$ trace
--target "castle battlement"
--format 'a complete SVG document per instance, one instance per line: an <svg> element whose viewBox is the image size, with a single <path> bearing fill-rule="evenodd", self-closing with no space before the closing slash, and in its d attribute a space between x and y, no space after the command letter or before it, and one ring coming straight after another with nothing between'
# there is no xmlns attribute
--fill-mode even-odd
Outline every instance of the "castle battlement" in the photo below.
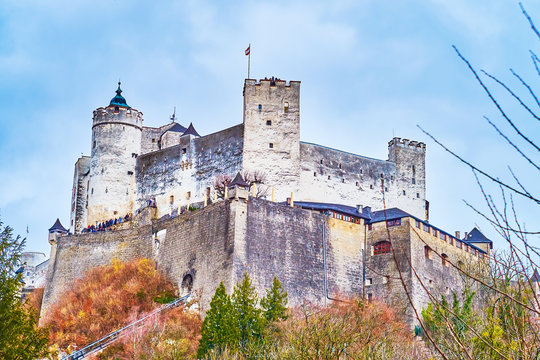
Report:
<svg viewBox="0 0 540 360"><path fill-rule="evenodd" d="M245 85L255 86L270 87L270 86L275 87L273 86L280 87L291 87L291 86L295 87L300 86L301 81L297 81L291 80L288 82L285 80L283 80L275 78L265 78L260 80L252 79L246 79L245 81Z"/></svg>
<svg viewBox="0 0 540 360"><path fill-rule="evenodd" d="M418 149L423 150L425 151L426 147L425 143L407 139L403 139L398 137L395 137L387 143L389 148L396 146L408 148L414 148Z"/></svg>

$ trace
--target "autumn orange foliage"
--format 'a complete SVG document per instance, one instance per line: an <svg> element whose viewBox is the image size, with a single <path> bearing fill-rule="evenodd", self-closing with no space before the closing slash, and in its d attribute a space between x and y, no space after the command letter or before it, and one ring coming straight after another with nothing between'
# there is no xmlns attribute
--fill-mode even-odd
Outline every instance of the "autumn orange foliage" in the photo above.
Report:
<svg viewBox="0 0 540 360"><path fill-rule="evenodd" d="M135 320L161 305L154 300L162 298L173 298L176 289L173 284L155 269L155 263L147 259L139 259L126 264L114 259L111 266L97 267L89 271L83 278L76 281L71 289L62 296L61 300L52 306L45 320L45 325L50 327L51 331L50 342L65 350L82 347Z"/></svg>
<svg viewBox="0 0 540 360"><path fill-rule="evenodd" d="M39 315L41 309L44 292L44 288L35 288L28 296L26 300L25 305L26 306L33 311L34 311Z"/></svg>

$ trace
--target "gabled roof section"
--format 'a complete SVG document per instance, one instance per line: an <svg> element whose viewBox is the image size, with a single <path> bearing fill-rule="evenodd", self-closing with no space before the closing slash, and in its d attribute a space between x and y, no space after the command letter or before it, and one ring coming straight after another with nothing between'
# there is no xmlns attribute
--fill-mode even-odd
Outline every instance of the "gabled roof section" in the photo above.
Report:
<svg viewBox="0 0 540 360"><path fill-rule="evenodd" d="M183 135L192 135L197 137L201 137L200 136L198 133L195 129L192 123L191 122L187 129L184 133Z"/></svg>
<svg viewBox="0 0 540 360"><path fill-rule="evenodd" d="M468 243L489 243L492 248L492 246L493 242L484 235L475 227L468 234L463 240L467 242Z"/></svg>
<svg viewBox="0 0 540 360"><path fill-rule="evenodd" d="M295 201L294 204L295 205L305 209L316 210L320 211L329 210L339 212L348 215L369 220L371 218L367 214L357 211L357 208L351 206L341 205L342 204L325 203L309 202Z"/></svg>
<svg viewBox="0 0 540 360"><path fill-rule="evenodd" d="M250 185L245 181L239 171L231 183L229 183L228 187L231 188L235 186L241 187L244 188L248 188Z"/></svg>
<svg viewBox="0 0 540 360"><path fill-rule="evenodd" d="M57 230L57 231L68 232L68 230L63 227L58 217L56 221L54 224L49 230L49 232Z"/></svg>
<svg viewBox="0 0 540 360"><path fill-rule="evenodd" d="M532 282L539 282L540 284L540 274L538 270L539 269L535 269L533 275L531 279Z"/></svg>
<svg viewBox="0 0 540 360"><path fill-rule="evenodd" d="M174 132L185 133L187 129L183 126L178 123L175 122L173 126L172 126L166 130L165 131L165 132L170 131Z"/></svg>
<svg viewBox="0 0 540 360"><path fill-rule="evenodd" d="M386 215L384 210L374 211L371 215L371 219L370 223L380 222L382 221L389 220L393 220L406 217L411 217L416 219L417 218L408 213L398 208L389 208L391 209L386 209Z"/></svg>

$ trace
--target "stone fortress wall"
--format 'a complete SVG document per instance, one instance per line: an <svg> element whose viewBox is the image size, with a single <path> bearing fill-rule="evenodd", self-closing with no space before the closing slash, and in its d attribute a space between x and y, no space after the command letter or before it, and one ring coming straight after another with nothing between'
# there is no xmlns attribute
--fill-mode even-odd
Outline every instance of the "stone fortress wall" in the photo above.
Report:
<svg viewBox="0 0 540 360"><path fill-rule="evenodd" d="M389 141L389 160L378 160L300 141L300 82L264 79L259 81L247 79L244 86L244 118L242 124L202 137L173 122L157 128L143 127L142 113L130 107L113 104L94 112L91 156L80 158L75 167L70 232L77 233L87 226L135 212L149 201L156 201L161 216L196 202L213 199L213 179L220 174L234 175L240 171L260 171L266 175L265 187L270 198L270 188L274 189L275 200L284 201L293 194L295 200L321 200L351 205L362 204L381 209L384 192L387 207L396 206L420 218L427 218L425 183L425 144L398 138Z"/></svg>

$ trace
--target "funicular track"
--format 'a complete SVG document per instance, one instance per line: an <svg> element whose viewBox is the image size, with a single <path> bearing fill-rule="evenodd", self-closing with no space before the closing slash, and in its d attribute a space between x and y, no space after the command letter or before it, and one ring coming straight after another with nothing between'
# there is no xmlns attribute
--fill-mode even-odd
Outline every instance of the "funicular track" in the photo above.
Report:
<svg viewBox="0 0 540 360"><path fill-rule="evenodd" d="M146 321L168 309L175 308L185 301L190 297L191 293L190 293L177 299L170 303L164 305L141 318L123 327L88 345L62 358L62 360L75 360L84 359L93 354L106 348L117 340L125 336L139 328Z"/></svg>

